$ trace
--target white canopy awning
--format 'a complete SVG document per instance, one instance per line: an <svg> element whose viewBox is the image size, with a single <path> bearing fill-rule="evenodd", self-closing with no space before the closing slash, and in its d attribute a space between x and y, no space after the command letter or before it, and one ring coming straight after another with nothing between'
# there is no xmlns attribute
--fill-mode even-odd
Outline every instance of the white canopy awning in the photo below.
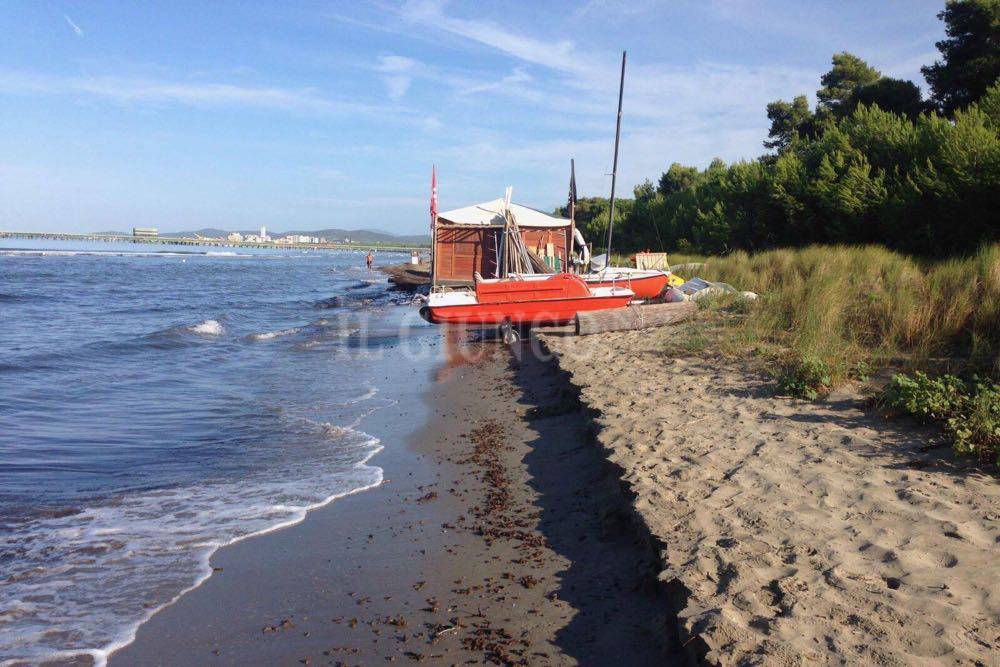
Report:
<svg viewBox="0 0 1000 667"><path fill-rule="evenodd" d="M463 225L492 226L501 226L505 223L503 213L505 204L504 199L499 198L492 201L439 213L438 218L439 222ZM519 227L567 227L572 223L569 219L552 216L532 208L515 203L511 203L510 208Z"/></svg>

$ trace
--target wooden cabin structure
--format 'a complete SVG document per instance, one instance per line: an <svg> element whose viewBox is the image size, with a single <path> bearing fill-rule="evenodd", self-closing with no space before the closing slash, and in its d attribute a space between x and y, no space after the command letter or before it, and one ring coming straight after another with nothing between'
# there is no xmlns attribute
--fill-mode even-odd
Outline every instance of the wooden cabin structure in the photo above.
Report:
<svg viewBox="0 0 1000 667"><path fill-rule="evenodd" d="M503 247L506 204L504 198L439 213L433 229L433 263L432 272L434 284L451 285L473 284L476 272L485 278L495 277L498 269L498 249ZM572 224L570 219L561 218L512 202L509 207L518 227L525 246L555 271L564 270L572 247Z"/></svg>

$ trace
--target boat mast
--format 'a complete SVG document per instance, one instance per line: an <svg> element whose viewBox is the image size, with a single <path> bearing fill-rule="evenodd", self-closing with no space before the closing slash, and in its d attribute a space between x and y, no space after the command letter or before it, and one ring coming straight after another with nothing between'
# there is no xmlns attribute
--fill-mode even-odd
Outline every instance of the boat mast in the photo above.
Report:
<svg viewBox="0 0 1000 667"><path fill-rule="evenodd" d="M571 263L571 259L574 255L575 245L575 213L576 195L575 172L575 160L571 158L571 173L568 202L569 214L571 223L570 228L570 236L568 246L568 251L565 258L565 263L563 267L563 272L577 272ZM586 271L588 266L583 269Z"/></svg>
<svg viewBox="0 0 1000 667"><path fill-rule="evenodd" d="M618 159L622 113L623 92L626 60L626 52L623 51L618 105L616 125L616 132L613 165L610 202L609 223L606 248L606 254L605 269L610 267L611 258L615 205L615 197L616 179L618 167Z"/></svg>

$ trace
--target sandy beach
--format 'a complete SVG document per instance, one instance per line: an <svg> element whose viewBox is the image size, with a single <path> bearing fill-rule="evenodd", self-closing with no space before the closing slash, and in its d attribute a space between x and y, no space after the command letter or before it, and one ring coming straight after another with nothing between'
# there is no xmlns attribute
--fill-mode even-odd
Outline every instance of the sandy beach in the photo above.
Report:
<svg viewBox="0 0 1000 667"><path fill-rule="evenodd" d="M494 342L469 342L464 334L452 339L424 397L398 403L382 434L386 448L374 461L385 469L386 483L311 513L302 524L221 549L213 558L214 577L142 626L134 643L112 656L111 664L372 664L397 661L436 664L726 664L996 664L1000 639L1000 588L992 575L1000 532L1000 486L996 478L953 456L935 432L869 414L861 397L844 391L816 404L774 396L763 377L735 361L670 354L672 328L583 337L544 334L530 345L513 351Z"/></svg>
<svg viewBox="0 0 1000 667"><path fill-rule="evenodd" d="M937 434L906 421L889 422L866 411L861 397L844 391L816 404L774 396L769 383L744 364L715 357L695 358L678 354L677 331L668 328L585 337L542 336L594 415L601 447L621 471L643 521L660 545L661 581L674 591L679 636L693 658L720 664L876 664L880 665L997 664L1000 659L1000 587L996 575L1000 530L1000 482L967 460L957 460Z"/></svg>
<svg viewBox="0 0 1000 667"><path fill-rule="evenodd" d="M679 654L664 592L656 583L657 557L649 542L634 530L616 470L589 441L589 428L556 368L533 360L518 363L506 348L492 342L476 347L472 363L445 363L434 371L434 381L423 401L401 401L381 437L387 448L372 461L384 469L386 482L377 489L346 497L310 514L302 524L226 547L213 556L214 576L141 627L135 642L113 655L110 664L376 664L395 661L440 664L606 664L627 655L629 665L671 664Z"/></svg>

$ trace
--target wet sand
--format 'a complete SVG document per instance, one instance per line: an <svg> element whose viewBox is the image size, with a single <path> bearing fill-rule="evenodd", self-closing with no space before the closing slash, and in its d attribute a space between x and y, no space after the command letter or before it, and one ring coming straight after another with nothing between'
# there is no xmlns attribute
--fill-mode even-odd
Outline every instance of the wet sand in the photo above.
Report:
<svg viewBox="0 0 1000 667"><path fill-rule="evenodd" d="M434 370L435 381L422 402L403 400L380 417L383 451L371 461L386 471L382 487L341 499L309 514L302 524L226 547L213 556L214 577L142 626L135 641L112 656L112 665L297 664L365 664L423 662L430 664L597 664L664 665L677 660L674 619L656 575L660 568L656 552L636 527L616 470L593 444L589 424L557 368L529 358L518 363L503 346L490 342L475 348L482 357L469 365L449 363Z"/></svg>

